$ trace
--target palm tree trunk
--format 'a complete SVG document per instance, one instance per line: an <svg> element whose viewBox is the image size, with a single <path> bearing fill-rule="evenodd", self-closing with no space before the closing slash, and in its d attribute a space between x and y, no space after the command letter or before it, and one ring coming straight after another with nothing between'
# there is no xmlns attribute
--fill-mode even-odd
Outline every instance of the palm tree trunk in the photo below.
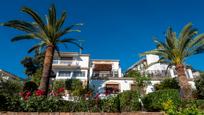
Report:
<svg viewBox="0 0 204 115"><path fill-rule="evenodd" d="M188 80L185 73L185 69L183 64L179 64L177 65L176 66L176 70L178 75L180 90L180 94L183 99L187 99L191 97L191 88L188 82Z"/></svg>
<svg viewBox="0 0 204 115"><path fill-rule="evenodd" d="M48 46L45 53L45 57L43 66L43 70L42 77L40 83L39 89L45 91L45 95L49 94L48 93L49 85L49 79L52 69L52 64L54 53L54 47L55 46L52 45Z"/></svg>

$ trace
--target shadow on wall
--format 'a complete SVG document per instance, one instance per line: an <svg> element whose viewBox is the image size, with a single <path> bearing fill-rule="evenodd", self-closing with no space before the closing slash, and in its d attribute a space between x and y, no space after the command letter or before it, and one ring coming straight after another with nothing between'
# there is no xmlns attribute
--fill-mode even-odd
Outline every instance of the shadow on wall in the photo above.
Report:
<svg viewBox="0 0 204 115"><path fill-rule="evenodd" d="M90 80L89 84L90 88L94 90L94 95L99 94L97 93L101 94L104 94L105 92L105 84L106 80ZM103 85L104 85L104 86L103 87Z"/></svg>

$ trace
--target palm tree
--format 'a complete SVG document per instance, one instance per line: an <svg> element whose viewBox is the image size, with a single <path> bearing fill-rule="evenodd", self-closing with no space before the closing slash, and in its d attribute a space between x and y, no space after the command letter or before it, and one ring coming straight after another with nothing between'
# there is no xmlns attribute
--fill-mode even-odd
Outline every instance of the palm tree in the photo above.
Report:
<svg viewBox="0 0 204 115"><path fill-rule="evenodd" d="M29 53L39 48L44 49L45 51L45 57L43 65L43 72L42 77L40 83L39 89L45 91L45 95L47 95L48 91L49 81L49 77L51 73L53 57L56 50L59 55L59 44L63 44L66 45L66 43L71 43L76 45L80 47L77 42L76 39L70 38L64 38L63 36L71 32L80 32L80 30L73 30L75 26L82 25L80 24L74 24L67 27L63 27L67 14L65 11L61 14L60 18L58 20L57 17L56 10L54 5L53 5L49 8L48 12L48 16L46 16L44 21L38 14L38 13L27 7L23 7L21 11L31 16L34 21L35 22L29 22L21 20L12 20L1 24L4 26L10 27L19 30L23 31L27 34L19 35L15 36L11 41L13 42L21 40L34 40L34 39L39 41L40 42L28 50Z"/></svg>
<svg viewBox="0 0 204 115"><path fill-rule="evenodd" d="M175 66L175 70L177 71L180 88L180 94L182 98L189 98L191 95L191 91L185 72L185 59L193 55L199 54L204 52L204 34L199 34L198 36L198 30L192 27L192 23L187 23L189 24L185 25L177 37L176 32L173 32L172 28L168 28L166 32L165 38L165 42L160 41L156 39L154 39L154 41L157 47L156 49L142 53L141 56L147 55L148 54L152 54L160 56L160 58L157 63L162 63L170 65L168 67L168 68L174 66Z"/></svg>

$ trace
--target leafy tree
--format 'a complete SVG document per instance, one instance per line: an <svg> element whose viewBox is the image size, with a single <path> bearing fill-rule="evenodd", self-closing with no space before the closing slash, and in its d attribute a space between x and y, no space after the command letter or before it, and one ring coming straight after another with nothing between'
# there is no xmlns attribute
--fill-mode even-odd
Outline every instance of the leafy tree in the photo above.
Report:
<svg viewBox="0 0 204 115"><path fill-rule="evenodd" d="M59 55L59 44L64 44L69 43L74 44L79 47L81 46L77 43L76 39L70 38L65 38L64 35L65 35L72 32L81 32L78 30L73 30L75 26L80 25L82 24L74 24L70 26L63 28L64 23L67 16L67 13L64 11L58 20L57 16L56 11L54 4L49 8L48 13L48 15L46 16L44 20L40 17L37 12L33 11L31 8L25 7L22 8L22 12L23 12L31 16L34 21L35 22L29 22L22 20L13 20L3 23L2 25L26 32L26 34L20 35L17 36L12 39L13 42L21 40L37 40L40 42L39 43L35 45L30 49L29 48L28 52L32 52L33 50L41 48L41 49L45 49L45 56L43 66L43 72L39 88L40 90L44 90L46 95L48 94L49 76L50 78L52 67L52 63L55 50L56 51L57 51Z"/></svg>
<svg viewBox="0 0 204 115"><path fill-rule="evenodd" d="M25 74L30 77L38 71L43 68L44 54L44 52L41 52L35 51L35 55L33 57L27 56L21 61L21 64L24 66L25 70Z"/></svg>
<svg viewBox="0 0 204 115"><path fill-rule="evenodd" d="M42 76L42 68L38 68L40 69L37 69L35 73L32 75L31 80L32 81L33 81L38 85L40 85L40 81Z"/></svg>
<svg viewBox="0 0 204 115"><path fill-rule="evenodd" d="M83 94L84 90L87 90L83 88L82 82L78 79L67 79L65 82L65 89L70 90L73 95L75 96L79 96Z"/></svg>
<svg viewBox="0 0 204 115"><path fill-rule="evenodd" d="M177 78L166 78L168 79L164 79L160 84L155 84L154 86L156 90L160 90L169 89L179 89L179 84L177 80L175 79Z"/></svg>
<svg viewBox="0 0 204 115"><path fill-rule="evenodd" d="M150 85L150 80L149 76L145 75L141 75L141 73L135 70L132 70L128 72L126 77L131 77L135 78L135 82L137 90L141 93L139 94L143 94L142 95L146 92L144 92L144 87L146 87L149 83Z"/></svg>
<svg viewBox="0 0 204 115"><path fill-rule="evenodd" d="M142 56L149 54L152 54L160 56L160 58L157 63L162 63L167 64L170 66L168 67L175 66L175 70L177 71L179 81L180 91L181 97L186 98L192 97L191 96L191 89L186 76L185 71L185 65L184 63L186 58L197 54L203 53L204 49L204 34L199 34L198 36L198 30L192 27L192 23L188 23L181 31L177 37L176 32L173 31L172 28L168 28L165 37L165 42L160 41L156 39L154 39L154 41L157 47L156 49L149 51L143 53Z"/></svg>

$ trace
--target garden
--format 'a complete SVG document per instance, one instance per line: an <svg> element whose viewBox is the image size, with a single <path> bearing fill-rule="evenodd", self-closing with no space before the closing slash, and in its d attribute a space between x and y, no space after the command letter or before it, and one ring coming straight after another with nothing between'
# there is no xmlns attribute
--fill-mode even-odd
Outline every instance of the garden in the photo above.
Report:
<svg viewBox="0 0 204 115"><path fill-rule="evenodd" d="M38 85L32 81L28 81L23 83L18 80L7 80L1 79L0 86L0 99L1 103L0 107L0 111L21 112L83 112L107 112L112 113L119 112L136 112L140 111L153 112L164 112L169 115L202 115L204 111L204 94L204 90L202 89L204 82L204 77L203 74L200 78L195 81L196 83L197 90L193 92L193 99L184 100L180 98L178 81L174 78L165 79L159 84L155 84L156 91L148 94L141 97L140 90L130 91L126 91L114 96L111 96L105 99L96 98L92 94L92 90L87 90L87 87L83 87L79 80L64 80L54 81L50 87L49 93L47 96L43 95L44 92L38 89ZM68 91L71 95L79 97L76 101L67 101L62 99L62 96Z"/></svg>

